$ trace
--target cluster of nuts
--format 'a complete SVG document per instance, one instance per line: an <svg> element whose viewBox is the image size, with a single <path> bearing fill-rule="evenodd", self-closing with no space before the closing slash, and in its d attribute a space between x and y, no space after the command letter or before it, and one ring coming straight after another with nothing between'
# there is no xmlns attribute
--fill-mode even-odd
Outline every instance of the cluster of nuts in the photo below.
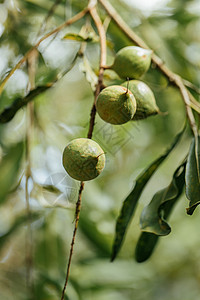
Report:
<svg viewBox="0 0 200 300"><path fill-rule="evenodd" d="M149 87L143 82L138 80L150 67L152 51L134 46L129 46L123 48L117 53L113 64L111 68L123 79L130 79L130 81L126 81L121 85L117 85L109 86L103 89L98 96L96 104L96 108L99 115L104 121L116 125L123 124L131 120L140 120L156 114L159 112L153 93ZM76 180L85 181L93 179L101 173L105 165L105 155L103 150L97 143L90 139L84 138L79 138L71 141L65 148L63 154L63 165L68 174Z"/></svg>

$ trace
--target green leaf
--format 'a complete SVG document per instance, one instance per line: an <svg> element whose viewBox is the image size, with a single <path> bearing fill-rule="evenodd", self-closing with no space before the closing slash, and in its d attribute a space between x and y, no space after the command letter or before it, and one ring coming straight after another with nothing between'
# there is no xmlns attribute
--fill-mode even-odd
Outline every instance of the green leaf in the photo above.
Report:
<svg viewBox="0 0 200 300"><path fill-rule="evenodd" d="M50 85L45 85L47 86L42 86L38 87L30 92L28 95L23 98L18 98L8 107L3 110L0 115L0 123L6 123L10 121L15 115L17 111L31 101L37 96L45 91L52 86Z"/></svg>
<svg viewBox="0 0 200 300"><path fill-rule="evenodd" d="M169 225L166 221L167 216L172 209L174 205L177 201L182 193L185 182L185 163L178 167L173 176L171 183L165 188L157 192L154 196L150 203L143 209L140 220L140 224L142 231L149 232L153 233L157 235L167 235L172 231Z"/></svg>
<svg viewBox="0 0 200 300"><path fill-rule="evenodd" d="M97 82L98 80L98 78L92 69L90 64L87 58L86 57L86 56L83 57L83 61L80 65L80 70L85 74L86 78L86 79L90 85L93 91L95 91Z"/></svg>
<svg viewBox="0 0 200 300"><path fill-rule="evenodd" d="M147 260L151 255L158 241L159 236L166 235L170 233L171 229L166 221L169 217L175 204L179 198L182 193L185 182L185 172L186 162L185 162L179 166L174 173L172 181L169 186L155 194L151 202L144 210L141 217L142 229L149 232L144 232L141 234L136 247L135 253L135 257L137 262L143 262Z"/></svg>
<svg viewBox="0 0 200 300"><path fill-rule="evenodd" d="M111 261L113 261L117 255L122 245L125 235L126 231L131 220L133 216L138 202L143 190L151 177L158 168L160 165L167 157L174 148L179 141L185 129L185 125L183 129L177 136L176 136L172 144L166 152L152 163L151 163L149 167L137 177L135 185L132 191L131 192L124 201L122 207L120 214L117 220L116 227L116 231L113 246L111 257Z"/></svg>
<svg viewBox="0 0 200 300"><path fill-rule="evenodd" d="M74 40L80 42L96 42L98 41L96 37L95 38L94 34L90 33L88 36L84 37L78 34L69 33L67 34L63 37L63 39Z"/></svg>
<svg viewBox="0 0 200 300"><path fill-rule="evenodd" d="M187 208L187 214L192 215L197 206L200 204L200 136L198 136L197 141L193 138L190 148L186 167L186 196L190 202L189 203L189 208Z"/></svg>
<svg viewBox="0 0 200 300"><path fill-rule="evenodd" d="M136 246L135 257L137 262L143 262L147 260L151 255L152 254L159 239L159 236L152 233L146 232L144 232L141 234Z"/></svg>
<svg viewBox="0 0 200 300"><path fill-rule="evenodd" d="M10 238L12 234L14 234L19 227L24 224L28 222L29 220L29 216L25 215L18 217L8 231L2 234L1 233L0 240L0 249L4 246L5 242ZM42 214L38 213L34 212L36 213L31 213L31 222L33 222L38 219L41 215Z"/></svg>
<svg viewBox="0 0 200 300"><path fill-rule="evenodd" d="M8 194L16 180L21 163L22 158L23 154L23 144L24 143L20 142L8 150L8 153L4 156L0 165L0 187L1 185L0 192L0 204L2 204L6 199L7 194Z"/></svg>

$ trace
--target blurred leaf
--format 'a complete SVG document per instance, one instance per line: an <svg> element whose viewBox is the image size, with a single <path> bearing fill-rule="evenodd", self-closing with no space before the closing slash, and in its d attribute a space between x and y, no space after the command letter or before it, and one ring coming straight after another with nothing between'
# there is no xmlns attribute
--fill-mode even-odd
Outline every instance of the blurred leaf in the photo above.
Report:
<svg viewBox="0 0 200 300"><path fill-rule="evenodd" d="M172 231L169 225L166 221L167 216L182 193L185 182L185 163L178 167L173 176L171 183L165 188L157 192L154 196L150 203L143 209L140 220L140 224L142 231L149 232L153 233L157 235L167 235Z"/></svg>
<svg viewBox="0 0 200 300"><path fill-rule="evenodd" d="M29 217L30 216L24 215L17 218L14 223L6 233L1 234L0 239L0 250L3 247L5 242L11 237L13 233L15 233L18 228L22 225L27 223L30 220ZM42 214L38 213L34 212L35 213L31 213L31 222L33 222L38 219L41 215Z"/></svg>
<svg viewBox="0 0 200 300"><path fill-rule="evenodd" d="M20 167L23 154L23 144L24 143L20 142L8 150L8 153L4 156L2 161L0 165L0 187L1 185L0 194L0 204L1 204L6 200L6 196L11 189L13 184L15 183L19 170Z"/></svg>
<svg viewBox="0 0 200 300"><path fill-rule="evenodd" d="M96 87L96 86L98 79L96 75L92 69L88 60L84 55L83 60L84 61L80 64L80 68L83 73L85 74L86 78L86 79L90 84L93 91L95 91Z"/></svg>
<svg viewBox="0 0 200 300"><path fill-rule="evenodd" d="M179 198L182 193L185 181L185 172L186 162L185 162L179 166L174 173L172 181L168 187L156 193L151 202L147 207L142 214L146 213L146 218L144 221L144 215L142 222L144 227L144 222L149 222L148 232L143 232L140 237L137 243L135 253L135 257L137 262L143 262L147 260L151 255L158 241L158 237L162 235L166 235L170 233L171 229L166 221L169 217L176 202ZM148 229L145 226L145 231Z"/></svg>
<svg viewBox="0 0 200 300"><path fill-rule="evenodd" d="M42 185L42 187L43 189L49 191L47 192L51 192L56 194L60 194L63 192L59 191L61 190L56 187L57 186L52 185L48 184L50 185L46 184L48 185Z"/></svg>
<svg viewBox="0 0 200 300"><path fill-rule="evenodd" d="M10 121L15 115L17 111L31 101L37 96L39 95L51 87L51 84L49 84L49 85L37 87L37 88L33 90L26 96L22 98L21 97L16 99L11 105L3 110L0 115L0 123L6 123Z"/></svg>
<svg viewBox="0 0 200 300"><path fill-rule="evenodd" d="M79 221L79 225L81 230L85 235L86 237L97 250L100 253L98 254L105 257L109 257L110 251L110 246L107 239L106 240L106 236L100 232L97 228L97 224L93 221L90 220L87 214L87 213L82 212L81 215L81 217Z"/></svg>
<svg viewBox="0 0 200 300"><path fill-rule="evenodd" d="M146 232L144 232L141 234L136 246L135 255L136 261L140 263L146 261L151 255L158 241L159 237L159 236L152 233Z"/></svg>
<svg viewBox="0 0 200 300"><path fill-rule="evenodd" d="M189 200L190 200L189 204L189 208L187 208L187 214L192 215L197 206L200 204L200 137L199 135L196 143L195 138L193 138L190 148L189 153L188 159L186 167L186 195L188 199Z"/></svg>
<svg viewBox="0 0 200 300"><path fill-rule="evenodd" d="M133 189L126 199L124 200L122 208L116 224L116 230L111 257L111 261L113 261L117 255L122 245L125 235L126 231L131 220L134 214L135 209L142 192L147 183L151 177L160 165L167 157L174 148L179 141L185 129L185 125L183 129L177 136L176 136L172 144L168 150L161 156L157 159L143 172L137 177L135 185Z"/></svg>
<svg viewBox="0 0 200 300"><path fill-rule="evenodd" d="M89 36L84 37L78 34L69 33L67 34L63 37L63 39L76 40L74 41L85 42L96 42L98 41L97 37L96 37L92 34L87 35Z"/></svg>

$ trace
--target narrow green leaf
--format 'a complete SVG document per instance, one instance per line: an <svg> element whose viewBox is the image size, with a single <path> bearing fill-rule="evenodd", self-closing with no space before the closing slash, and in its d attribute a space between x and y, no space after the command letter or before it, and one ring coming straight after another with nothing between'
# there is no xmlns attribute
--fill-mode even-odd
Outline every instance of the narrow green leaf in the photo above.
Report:
<svg viewBox="0 0 200 300"><path fill-rule="evenodd" d="M84 42L85 40L85 38L78 34L69 33L67 34L63 37L63 39L76 40L74 41Z"/></svg>
<svg viewBox="0 0 200 300"><path fill-rule="evenodd" d="M80 42L96 42L98 41L97 36L96 36L93 34L92 33L85 37L81 36L82 35L71 33L66 34L63 38L63 39L74 40Z"/></svg>
<svg viewBox="0 0 200 300"><path fill-rule="evenodd" d="M113 261L117 255L122 245L125 235L126 231L131 220L133 216L138 202L144 188L148 182L151 177L158 168L160 165L167 157L174 148L179 141L185 129L185 125L183 129L177 136L176 136L172 144L166 152L152 163L151 163L149 167L137 177L135 185L132 191L131 192L124 201L116 224L116 229L112 252L111 257L111 261Z"/></svg>
<svg viewBox="0 0 200 300"><path fill-rule="evenodd" d="M0 204L2 204L5 200L7 195L11 189L16 180L21 163L22 158L23 154L23 143L21 142L9 149L8 153L4 156L0 165L0 187L1 185L0 192Z"/></svg>
<svg viewBox="0 0 200 300"><path fill-rule="evenodd" d="M136 246L135 255L136 261L140 263L146 261L151 255L152 254L159 239L159 236L152 233L146 232L144 232L141 234Z"/></svg>
<svg viewBox="0 0 200 300"><path fill-rule="evenodd" d="M0 115L0 123L6 123L10 121L15 115L17 111L31 101L37 96L45 91L52 86L50 85L45 85L47 86L42 86L38 87L30 92L28 95L23 98L18 98L8 107L3 110Z"/></svg>
<svg viewBox="0 0 200 300"><path fill-rule="evenodd" d="M143 212L141 223L144 231L149 231L141 234L136 247L135 253L135 257L137 262L143 262L147 260L151 256L158 241L159 236L166 235L170 233L171 229L166 221L169 217L175 204L179 198L182 193L185 182L185 172L186 162L178 167L173 176L172 181L168 187L158 192L153 198L151 202Z"/></svg>
<svg viewBox="0 0 200 300"><path fill-rule="evenodd" d="M80 65L80 70L85 74L86 78L86 79L90 85L93 91L95 91L97 82L98 80L98 78L92 69L90 64L87 58L86 57L86 56L83 57L83 61Z"/></svg>
<svg viewBox="0 0 200 300"><path fill-rule="evenodd" d="M182 193L185 182L185 163L178 167L178 168L175 172L172 180L170 184L165 188L157 192L154 196L150 203L143 209L140 220L140 224L142 231L149 232L153 233L157 235L167 235L172 231L169 225L166 221L167 216Z"/></svg>
<svg viewBox="0 0 200 300"><path fill-rule="evenodd" d="M195 142L195 138L193 138L190 148L186 167L186 179L185 177L186 183L186 196L190 202L189 203L189 208L187 208L187 214L192 215L197 206L200 204L200 152L200 136L198 136L197 142Z"/></svg>
<svg viewBox="0 0 200 300"><path fill-rule="evenodd" d="M19 227L27 222L28 222L29 218L27 215L23 215L23 216L18 217L8 231L2 234L1 233L0 240L0 249L4 246L5 242L10 238L12 234L14 234ZM31 222L33 222L37 220L41 215L40 213L36 213L36 212L31 214Z"/></svg>

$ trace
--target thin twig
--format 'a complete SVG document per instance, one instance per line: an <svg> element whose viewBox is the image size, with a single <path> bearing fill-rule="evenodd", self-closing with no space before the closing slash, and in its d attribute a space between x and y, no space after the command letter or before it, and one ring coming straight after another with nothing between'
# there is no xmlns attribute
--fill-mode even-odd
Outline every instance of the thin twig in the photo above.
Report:
<svg viewBox="0 0 200 300"><path fill-rule="evenodd" d="M184 85L188 87L194 91L198 94L200 95L200 88L189 81L185 79L183 79L183 81Z"/></svg>
<svg viewBox="0 0 200 300"><path fill-rule="evenodd" d="M73 234L70 251L68 262L66 277L65 283L64 286L62 293L61 300L64 300L65 291L66 289L69 277L70 268L72 259L74 243L75 243L75 239L78 227L79 220L80 214L81 204L82 192L84 188L84 182L81 182L79 191L78 198L76 205L75 218L75 225L74 229Z"/></svg>
<svg viewBox="0 0 200 300"><path fill-rule="evenodd" d="M95 6L96 2L97 1L91 0L88 6L90 15L91 15L92 19L93 19L98 31L100 39L100 58L99 69L98 84L97 82L94 98L94 102L91 110L90 117L90 123L88 132L87 137L91 139L94 128L95 123L96 107L96 100L102 88L103 84L103 79L104 67L106 63L106 36L105 32L104 27L98 14ZM75 221L75 226L72 239L69 257L68 262L66 278L64 288L63 288L61 300L64 300L65 291L68 283L70 269L73 251L74 244L79 220L81 204L81 200L82 194L84 188L84 184L85 183L81 182L80 190L79 191L78 200L76 204Z"/></svg>
<svg viewBox="0 0 200 300"><path fill-rule="evenodd" d="M152 57L152 61L167 78L172 83L179 89L185 105L186 109L187 116L192 130L195 137L197 135L198 131L193 113L191 107L190 98L187 89L184 84L182 78L178 75L172 72L164 63L160 57L153 53ZM104 8L117 25L126 35L130 40L140 47L147 49L150 49L147 45L127 24L121 17L110 3L106 0L99 0L99 1Z"/></svg>
<svg viewBox="0 0 200 300"><path fill-rule="evenodd" d="M29 57L31 56L35 49L37 49L42 42L49 37L56 33L60 31L64 28L76 22L85 16L88 12L88 8L86 8L80 12L67 21L60 25L50 32L46 34L29 50L20 60L16 65L9 73L4 79L0 85L0 96L5 86L5 85L10 77L13 75L16 70L20 68L22 64L26 62L28 58Z"/></svg>
<svg viewBox="0 0 200 300"><path fill-rule="evenodd" d="M90 14L93 19L98 31L100 40L100 48L101 50L100 55L99 72L98 81L95 92L95 97L93 105L91 110L90 117L90 122L89 129L87 137L91 139L94 127L95 122L96 110L96 101L99 94L103 86L103 76L105 68L104 68L106 64L106 36L104 27L99 16L97 12L96 7L92 7L89 11Z"/></svg>
<svg viewBox="0 0 200 300"><path fill-rule="evenodd" d="M41 25L39 30L37 36L40 36L44 31L46 27L48 21L51 16L53 15L56 8L61 2L63 0L56 0L51 7L48 12L48 13L45 18Z"/></svg>
<svg viewBox="0 0 200 300"><path fill-rule="evenodd" d="M27 108L27 119L26 142L26 171L25 194L26 202L27 220L27 224L26 247L26 279L28 291L29 294L31 299L35 298L34 297L34 288L32 272L33 270L32 237L31 222L32 221L31 214L29 199L29 195L28 186L29 180L31 177L31 159L30 155L31 147L31 142L33 130L33 124L34 108L33 103L28 103ZM28 70L29 76L30 90L34 90L35 88L35 84L36 64L37 56L38 54L36 49L33 54L28 60Z"/></svg>

